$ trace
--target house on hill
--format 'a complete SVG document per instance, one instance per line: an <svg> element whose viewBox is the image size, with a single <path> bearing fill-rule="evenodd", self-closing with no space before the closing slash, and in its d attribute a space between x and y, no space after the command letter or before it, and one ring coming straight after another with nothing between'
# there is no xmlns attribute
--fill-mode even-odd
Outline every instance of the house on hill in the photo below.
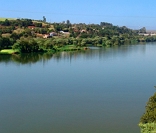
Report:
<svg viewBox="0 0 156 133"><path fill-rule="evenodd" d="M28 26L29 29L34 29L36 27L34 26Z"/></svg>
<svg viewBox="0 0 156 133"><path fill-rule="evenodd" d="M139 35L144 36L156 36L156 33L148 32L146 33L139 33Z"/></svg>
<svg viewBox="0 0 156 133"><path fill-rule="evenodd" d="M45 38L52 38L53 36L57 36L57 33L53 32L52 32L48 34L46 34L42 37Z"/></svg>

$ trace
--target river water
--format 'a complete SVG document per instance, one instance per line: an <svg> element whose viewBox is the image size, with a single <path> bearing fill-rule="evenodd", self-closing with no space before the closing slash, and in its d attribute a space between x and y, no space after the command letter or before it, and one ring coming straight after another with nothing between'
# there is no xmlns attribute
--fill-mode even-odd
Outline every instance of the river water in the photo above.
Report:
<svg viewBox="0 0 156 133"><path fill-rule="evenodd" d="M0 56L0 132L5 133L141 133L138 125L140 118L145 111L145 106L148 99L155 92L154 87L156 84L156 43L147 43L149 44L125 45L117 47L103 48L92 48L86 51L72 52L63 52L52 55L50 54L30 54L6 56Z"/></svg>

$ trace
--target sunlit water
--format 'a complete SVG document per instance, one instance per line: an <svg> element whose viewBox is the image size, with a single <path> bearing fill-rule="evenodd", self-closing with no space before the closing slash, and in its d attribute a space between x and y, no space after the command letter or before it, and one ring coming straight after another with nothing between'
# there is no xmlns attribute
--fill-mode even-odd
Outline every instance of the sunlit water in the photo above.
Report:
<svg viewBox="0 0 156 133"><path fill-rule="evenodd" d="M140 131L138 125L140 118L145 110L145 106L148 99L155 92L154 87L156 84L156 43L147 43L149 44L129 45L124 45L119 47L103 48L99 49L95 48L85 51L77 52L64 52L51 55L26 55L0 56L0 132L3 133L139 133Z"/></svg>

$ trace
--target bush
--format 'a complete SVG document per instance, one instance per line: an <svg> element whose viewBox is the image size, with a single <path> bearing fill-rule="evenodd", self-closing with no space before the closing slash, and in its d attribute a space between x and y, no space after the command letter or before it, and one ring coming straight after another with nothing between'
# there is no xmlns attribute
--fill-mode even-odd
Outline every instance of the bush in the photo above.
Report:
<svg viewBox="0 0 156 133"><path fill-rule="evenodd" d="M141 132L144 133L155 133L156 131L156 92L154 95L150 97L146 107L146 110L142 117L141 117L139 125L141 129Z"/></svg>

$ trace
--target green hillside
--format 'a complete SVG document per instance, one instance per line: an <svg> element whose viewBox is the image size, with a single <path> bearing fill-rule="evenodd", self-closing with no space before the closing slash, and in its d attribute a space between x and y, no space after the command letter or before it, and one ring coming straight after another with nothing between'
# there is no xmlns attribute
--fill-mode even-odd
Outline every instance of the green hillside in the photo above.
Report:
<svg viewBox="0 0 156 133"><path fill-rule="evenodd" d="M15 49L21 52L21 53L38 52L61 51L74 50L78 50L84 47L84 48L88 46L88 45L93 46L109 47L117 45L130 44L134 44L140 42L152 42L156 41L156 35L154 34L155 35L143 36L146 32L146 28L144 27L138 30L134 30L130 29L125 26L120 27L118 26L114 26L113 24L105 22L101 22L100 24L86 24L84 23L72 24L68 19L67 22L53 23L49 23L44 20L21 19L7 18L0 18L0 50L7 49ZM71 49L71 46L75 46L73 47ZM142 33L141 35L139 34Z"/></svg>
<svg viewBox="0 0 156 133"><path fill-rule="evenodd" d="M5 21L6 19L11 20L15 20L17 18L1 18L0 16L0 21Z"/></svg>

